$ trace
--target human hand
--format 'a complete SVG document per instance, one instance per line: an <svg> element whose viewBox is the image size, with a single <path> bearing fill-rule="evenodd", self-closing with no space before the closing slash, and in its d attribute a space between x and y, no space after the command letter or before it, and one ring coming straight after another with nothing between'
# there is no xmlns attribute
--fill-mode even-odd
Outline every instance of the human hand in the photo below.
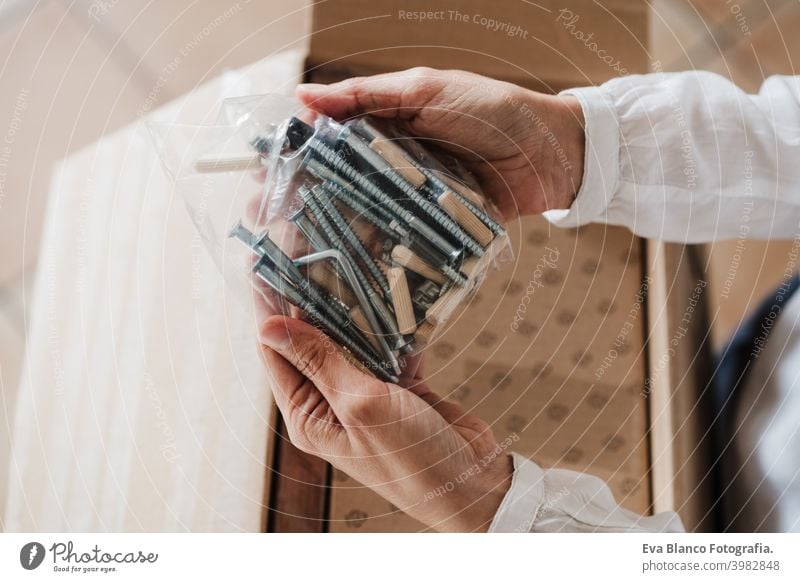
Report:
<svg viewBox="0 0 800 582"><path fill-rule="evenodd" d="M441 531L486 531L510 484L513 469L510 459L495 442L489 426L457 405L440 399L419 379L408 389L378 380L358 369L319 331L303 321L275 315L266 321L261 330L263 350L277 405L281 411L292 443L299 448L326 460L426 525Z"/></svg>
<svg viewBox="0 0 800 582"><path fill-rule="evenodd" d="M477 178L484 192L496 205L506 220L551 209L570 208L582 180L585 136L582 111L577 99L542 94L508 83L461 71L443 71L421 67L400 72L352 79L330 85L305 84L297 87L297 96L306 106L339 120L367 113L380 117L396 119L414 136L433 139L438 145L462 156L467 167Z"/></svg>

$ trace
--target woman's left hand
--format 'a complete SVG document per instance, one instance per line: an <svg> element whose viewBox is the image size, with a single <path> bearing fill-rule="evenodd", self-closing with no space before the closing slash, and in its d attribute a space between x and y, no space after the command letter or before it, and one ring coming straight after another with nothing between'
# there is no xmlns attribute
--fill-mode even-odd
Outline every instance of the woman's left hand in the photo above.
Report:
<svg viewBox="0 0 800 582"><path fill-rule="evenodd" d="M513 471L511 460L496 442L488 425L456 404L441 399L418 378L407 388L381 381L359 369L321 332L303 321L281 316L271 316L262 327L261 341L277 404L282 413L291 440L298 448L322 458L373 490L406 513L432 528L442 531L486 531L510 484Z"/></svg>

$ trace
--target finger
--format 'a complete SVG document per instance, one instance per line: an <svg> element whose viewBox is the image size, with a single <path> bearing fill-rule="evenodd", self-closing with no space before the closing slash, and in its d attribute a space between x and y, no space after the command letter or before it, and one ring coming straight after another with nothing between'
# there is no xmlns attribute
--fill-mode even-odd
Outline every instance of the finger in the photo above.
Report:
<svg viewBox="0 0 800 582"><path fill-rule="evenodd" d="M386 385L355 367L326 335L303 321L282 316L274 316L267 319L261 330L261 341L291 363L300 374L312 382L331 405L336 413L337 408L346 406L353 398L362 399L366 396L382 396L388 393Z"/></svg>
<svg viewBox="0 0 800 582"><path fill-rule="evenodd" d="M283 417L291 442L303 450L323 454L324 442L320 437L325 434L334 435L340 430L341 426L331 408L325 401L324 397L309 379L304 376L287 360L270 348L262 347L266 367L275 401Z"/></svg>
<svg viewBox="0 0 800 582"><path fill-rule="evenodd" d="M308 378L304 376L288 361L278 353L270 348L262 346L267 372L277 406L285 417L293 416L296 410L305 411L311 392L316 389Z"/></svg>
<svg viewBox="0 0 800 582"><path fill-rule="evenodd" d="M432 97L441 90L442 85L440 73L431 69L416 68L400 72L365 77L353 78L329 85L309 84L299 85L296 90L296 95L308 107L321 112L333 118L342 119L369 112L380 117L410 119L429 103Z"/></svg>

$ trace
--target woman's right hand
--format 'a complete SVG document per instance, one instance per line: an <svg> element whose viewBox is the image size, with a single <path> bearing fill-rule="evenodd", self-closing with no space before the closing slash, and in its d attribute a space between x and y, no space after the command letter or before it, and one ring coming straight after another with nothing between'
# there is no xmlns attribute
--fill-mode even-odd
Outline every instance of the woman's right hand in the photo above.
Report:
<svg viewBox="0 0 800 582"><path fill-rule="evenodd" d="M367 113L380 117L397 119L412 135L433 140L440 146L459 154L478 180L485 194L492 199L506 220L547 210L569 208L580 186L583 170L584 143L583 114L577 98L547 95L464 71L443 71L426 68L415 68L406 71L352 79L329 85L299 85L297 95L308 107L340 120Z"/></svg>

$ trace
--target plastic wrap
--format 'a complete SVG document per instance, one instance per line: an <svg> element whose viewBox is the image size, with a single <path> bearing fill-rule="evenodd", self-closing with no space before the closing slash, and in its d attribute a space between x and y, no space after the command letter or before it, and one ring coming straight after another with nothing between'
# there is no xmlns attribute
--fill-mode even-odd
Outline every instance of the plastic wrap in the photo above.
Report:
<svg viewBox="0 0 800 582"><path fill-rule="evenodd" d="M460 309L499 260L510 258L510 245L497 213L453 156L431 150L384 121L363 117L342 124L304 109L284 96L257 96L224 101L218 123L213 126L167 125L152 128L161 159L185 200L201 237L231 285L243 294L244 288L255 289L265 308L261 314L280 313L303 317L335 341L361 365L383 380L398 381L404 357L422 350Z"/></svg>

